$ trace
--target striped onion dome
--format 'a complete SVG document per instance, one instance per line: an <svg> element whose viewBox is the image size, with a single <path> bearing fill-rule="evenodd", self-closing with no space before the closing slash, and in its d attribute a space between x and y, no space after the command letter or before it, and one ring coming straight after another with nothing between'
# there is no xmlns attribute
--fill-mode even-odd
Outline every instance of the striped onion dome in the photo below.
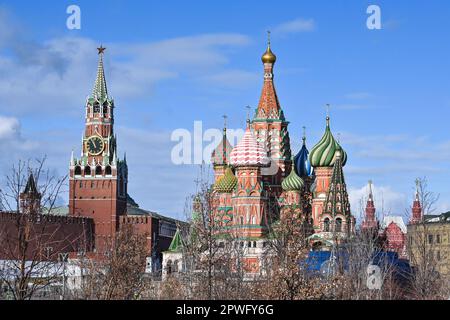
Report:
<svg viewBox="0 0 450 320"><path fill-rule="evenodd" d="M231 193L235 188L238 182L237 178L233 173L230 167L227 167L224 176L218 179L214 186L214 190L220 193Z"/></svg>
<svg viewBox="0 0 450 320"><path fill-rule="evenodd" d="M347 155L346 153L335 139L331 132L330 127L330 119L331 118L327 117L327 123L325 133L321 139L311 151L309 156L311 163L312 167L332 167L336 160L336 154L338 150L341 152L341 156L342 166L346 164L347 159Z"/></svg>
<svg viewBox="0 0 450 320"><path fill-rule="evenodd" d="M239 166L267 166L270 164L270 160L267 155L267 152L263 146L259 144L250 129L249 121L247 123L247 128L243 137L239 143L233 149L230 155L230 164L236 167Z"/></svg>
<svg viewBox="0 0 450 320"><path fill-rule="evenodd" d="M288 177L285 178L282 182L282 189L285 191L301 191L304 185L304 181L299 177L295 171L295 169L293 165L291 171L291 172Z"/></svg>
<svg viewBox="0 0 450 320"><path fill-rule="evenodd" d="M303 137L303 144L301 149L298 153L294 158L294 165L296 173L301 177L311 176L312 172L312 169L309 157L309 152L306 146L306 139L307 138Z"/></svg>

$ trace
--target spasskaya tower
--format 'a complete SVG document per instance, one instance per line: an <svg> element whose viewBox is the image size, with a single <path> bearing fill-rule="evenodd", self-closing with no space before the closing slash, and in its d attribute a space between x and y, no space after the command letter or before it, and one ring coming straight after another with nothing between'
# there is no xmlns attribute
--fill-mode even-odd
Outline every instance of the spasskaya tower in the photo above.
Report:
<svg viewBox="0 0 450 320"><path fill-rule="evenodd" d="M75 158L73 152L70 160L69 191L69 215L93 218L95 225L95 251L102 254L111 244L119 225L119 216L126 214L128 169L125 156L123 160L118 159L116 139L114 132L114 101L108 94L104 72L103 57L105 49L101 46L98 50L99 58L97 75L92 93L86 100L85 111L85 129L82 137L81 156L79 160Z"/></svg>

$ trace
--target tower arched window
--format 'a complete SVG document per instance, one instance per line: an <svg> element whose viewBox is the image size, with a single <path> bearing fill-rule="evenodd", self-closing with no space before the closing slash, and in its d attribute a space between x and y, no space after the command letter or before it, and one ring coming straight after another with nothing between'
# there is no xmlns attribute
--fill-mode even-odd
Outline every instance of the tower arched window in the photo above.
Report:
<svg viewBox="0 0 450 320"><path fill-rule="evenodd" d="M100 113L100 106L98 102L96 102L95 104L94 102L93 110L94 114L96 113Z"/></svg>
<svg viewBox="0 0 450 320"><path fill-rule="evenodd" d="M96 169L96 170L95 172L96 176L101 176L102 174L102 168L101 166L97 166Z"/></svg>
<svg viewBox="0 0 450 320"><path fill-rule="evenodd" d="M335 222L335 231L338 232L342 232L342 219L338 218L337 218Z"/></svg>
<svg viewBox="0 0 450 320"><path fill-rule="evenodd" d="M81 168L80 166L76 166L75 169L74 173L76 176L80 176L81 174Z"/></svg>
<svg viewBox="0 0 450 320"><path fill-rule="evenodd" d="M330 230L330 222L329 218L326 218L324 221L324 232L329 232Z"/></svg>
<svg viewBox="0 0 450 320"><path fill-rule="evenodd" d="M166 270L167 274L171 274L172 272L172 261L170 260L168 260L166 266Z"/></svg>
<svg viewBox="0 0 450 320"><path fill-rule="evenodd" d="M106 101L103 105L103 113L104 115L108 114L108 104Z"/></svg>
<svg viewBox="0 0 450 320"><path fill-rule="evenodd" d="M105 173L105 175L109 176L112 175L112 171L111 166L106 166Z"/></svg>
<svg viewBox="0 0 450 320"><path fill-rule="evenodd" d="M91 176L91 170L90 166L86 166L84 170L85 176Z"/></svg>

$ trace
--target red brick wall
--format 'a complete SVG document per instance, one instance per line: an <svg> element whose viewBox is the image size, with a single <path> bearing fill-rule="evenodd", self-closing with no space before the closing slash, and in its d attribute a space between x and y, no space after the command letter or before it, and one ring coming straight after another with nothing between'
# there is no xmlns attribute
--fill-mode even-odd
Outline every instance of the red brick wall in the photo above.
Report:
<svg viewBox="0 0 450 320"><path fill-rule="evenodd" d="M95 233L93 219L84 218L66 217L47 215L26 215L14 213L0 212L0 243L2 244L0 248L0 259L9 259L16 260L20 255L18 252L19 236L27 233L28 247L26 251L26 258L30 260L42 259L43 260L57 260L59 253L79 252L80 251L86 252L92 250L93 237Z"/></svg>

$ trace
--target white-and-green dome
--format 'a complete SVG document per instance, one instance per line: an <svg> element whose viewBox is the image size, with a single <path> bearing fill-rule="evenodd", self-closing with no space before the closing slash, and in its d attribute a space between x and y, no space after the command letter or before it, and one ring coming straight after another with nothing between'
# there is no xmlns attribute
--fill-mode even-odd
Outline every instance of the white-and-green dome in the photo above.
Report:
<svg viewBox="0 0 450 320"><path fill-rule="evenodd" d="M337 150L341 152L341 156L342 166L346 164L347 159L347 155L346 153L335 139L330 129L329 121L329 117L327 117L327 123L325 132L323 136L320 141L316 144L309 154L310 162L313 167L331 167L335 164Z"/></svg>
<svg viewBox="0 0 450 320"><path fill-rule="evenodd" d="M300 191L303 189L304 183L303 179L299 177L295 171L294 165L293 164L291 171L291 172L288 177L285 178L282 182L282 189L285 191Z"/></svg>

